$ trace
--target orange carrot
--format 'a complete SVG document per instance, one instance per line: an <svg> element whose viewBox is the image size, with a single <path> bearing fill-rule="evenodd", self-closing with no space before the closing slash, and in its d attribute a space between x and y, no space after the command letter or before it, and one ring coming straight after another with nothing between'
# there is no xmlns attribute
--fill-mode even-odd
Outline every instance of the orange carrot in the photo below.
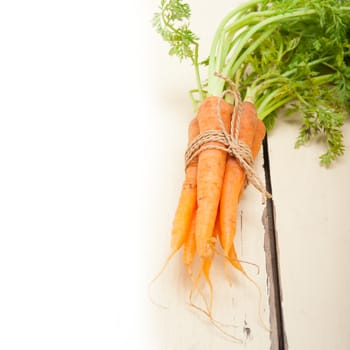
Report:
<svg viewBox="0 0 350 350"><path fill-rule="evenodd" d="M161 269L151 282L151 285L159 278L172 258L182 246L190 233L192 220L195 213L197 194L197 166L198 160L196 157L187 165L185 173L185 180L184 180L178 204L173 222L171 242L171 251L164 263ZM199 133L199 126L197 118L193 118L190 123L188 130L188 144L190 144Z"/></svg>
<svg viewBox="0 0 350 350"><path fill-rule="evenodd" d="M264 138L266 133L266 128L262 120L258 119L256 128L256 132L254 138L251 150L253 159L255 160L259 152Z"/></svg>
<svg viewBox="0 0 350 350"><path fill-rule="evenodd" d="M214 256L214 252L213 249L208 257L202 258L202 262L196 279L193 281L193 285L190 294L190 299L191 301L192 295L197 288L201 277L203 272L205 280L208 284L209 290L209 303L204 295L200 289L200 293L202 297L206 304L207 308L208 316L211 317L213 301L213 286L210 277L210 271L212 263ZM219 221L217 217L214 229L211 239L212 244L215 244L216 239L219 234L220 227L219 226Z"/></svg>
<svg viewBox="0 0 350 350"><path fill-rule="evenodd" d="M210 240L212 236L216 218L220 197L227 155L225 151L216 149L205 149L199 155L198 163L197 186L197 198L196 237L196 245L198 254L202 259L211 255ZM221 114L225 128L228 130L233 109L232 105L224 101L219 99L219 97L212 96L206 98L200 107L197 116L201 133L210 130L221 130L218 118L218 113L217 108L219 102L221 107ZM210 145L217 145L217 142L209 142Z"/></svg>
<svg viewBox="0 0 350 350"><path fill-rule="evenodd" d="M202 270L209 287L209 301L208 312L210 316L212 312L213 300L213 286L210 277L210 268L211 270L212 263L214 256L214 251L212 251L210 256L206 257L203 261L202 266ZM213 234L213 235L211 239L213 245L214 245L217 239L220 238L220 229L219 216L219 212L216 218Z"/></svg>
<svg viewBox="0 0 350 350"><path fill-rule="evenodd" d="M213 286L210 277L210 270L212 265L213 253L212 251L212 255L203 259L202 270L204 274L205 280L207 281L209 288L209 299L208 312L210 316L212 312L213 300Z"/></svg>
<svg viewBox="0 0 350 350"><path fill-rule="evenodd" d="M195 159L186 167L185 179L183 185L177 209L175 215L173 223L171 247L172 252L175 252L180 249L190 231L192 219L196 207L197 191L197 159ZM194 117L189 126L189 142L190 144L199 133L199 129L198 120Z"/></svg>
<svg viewBox="0 0 350 350"><path fill-rule="evenodd" d="M242 187L243 187L246 176L243 169L235 158L229 157L226 163L225 174L224 178L220 204L220 216L221 238L224 254L228 257L233 243L236 226L238 204ZM242 111L240 119L239 139L251 148L256 129L257 121L257 115L255 106L249 102L243 102Z"/></svg>
<svg viewBox="0 0 350 350"><path fill-rule="evenodd" d="M254 160L255 160L259 152L264 138L266 133L266 129L264 124L259 118L257 121L256 129L251 148L253 161ZM240 271L244 273L243 268L240 263L237 256L234 244L233 243L229 251L228 256L230 259L231 264ZM239 198L240 198L242 194L244 186L241 187Z"/></svg>
<svg viewBox="0 0 350 350"><path fill-rule="evenodd" d="M191 265L194 259L196 250L195 239L195 232L196 216L196 212L194 212L194 214L192 218L192 222L190 231L185 240L184 243L183 260L188 272L191 277L192 275L192 270Z"/></svg>
<svg viewBox="0 0 350 350"><path fill-rule="evenodd" d="M251 149L252 156L253 160L255 160L261 148L262 144L262 142L266 134L266 129L265 125L262 120L258 119L257 121L256 130L253 141ZM241 196L243 191L245 187L242 187L241 190L240 196Z"/></svg>

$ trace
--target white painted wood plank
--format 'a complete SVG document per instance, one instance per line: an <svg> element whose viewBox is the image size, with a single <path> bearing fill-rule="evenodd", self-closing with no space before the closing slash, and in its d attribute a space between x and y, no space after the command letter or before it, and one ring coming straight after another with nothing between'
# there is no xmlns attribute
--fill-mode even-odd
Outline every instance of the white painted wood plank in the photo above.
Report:
<svg viewBox="0 0 350 350"><path fill-rule="evenodd" d="M315 143L297 150L293 147L298 130L296 126L280 120L269 137L271 170L278 236L285 326L290 350L306 350L310 349L327 350L333 349L346 350L350 348L349 328L350 318L350 276L347 270L350 262L350 226L348 222L350 203L350 151L350 122L346 122L345 135L347 153L329 169L318 166L318 157L324 149Z"/></svg>
<svg viewBox="0 0 350 350"><path fill-rule="evenodd" d="M165 310L150 303L148 310L150 317L150 332L157 349L171 350L204 349L231 349L235 347L253 350L270 349L270 335L259 323L259 296L256 288L237 272L231 272L235 283L230 289L225 278L222 258L216 257L212 272L214 287L214 317L221 322L237 325L226 330L243 340L243 346L238 346L220 333L206 317L186 304L188 294L191 284L182 263L182 251L172 261L163 274L151 288L151 294L154 300L166 306ZM150 217L149 222L153 229L150 234L148 247L150 266L148 275L150 280L160 268L169 252L171 225L184 175L183 157L187 141L187 124L193 116L192 107L187 92L195 86L194 76L191 65L184 63L180 64L176 58L170 58L167 54L168 48L157 35L151 35L150 46L153 58L152 69L154 81L153 92L150 97L152 114L158 133L152 134L156 145L154 157L155 161L150 163L151 179L148 186L155 189L152 204L152 210L148 210ZM264 246L264 228L262 222L262 215L264 207L261 203L261 195L249 186L243 196L239 210L239 224L236 241L238 253L241 259L255 263L260 267L260 274L251 266L246 267L248 272L261 288L262 297L261 306L265 323L269 324ZM238 1L219 0L212 6L207 6L201 2L189 1L193 15L193 29L201 38L201 47L207 55L214 30L219 21ZM260 153L256 166L259 174L263 179L262 158ZM196 301L201 302L197 296ZM153 6L157 7L158 1Z"/></svg>

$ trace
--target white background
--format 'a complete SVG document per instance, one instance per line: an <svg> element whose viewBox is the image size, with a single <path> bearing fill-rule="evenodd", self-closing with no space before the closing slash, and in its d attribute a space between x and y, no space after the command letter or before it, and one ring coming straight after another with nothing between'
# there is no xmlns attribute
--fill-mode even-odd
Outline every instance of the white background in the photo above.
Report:
<svg viewBox="0 0 350 350"><path fill-rule="evenodd" d="M59 1L15 1L3 1L0 6L0 241L0 349L17 349L80 349L155 348L155 337L149 330L147 285L164 257L153 257L154 233L168 249L168 235L182 177L183 152L185 144L184 131L189 120L191 108L186 92L194 86L192 67L169 58L168 49L151 27L152 16L158 5L157 0L128 2L63 0ZM211 31L233 2L225 1L226 7L206 8L200 1L192 3L194 28L197 33ZM179 120L160 114L168 105L176 106ZM157 69L166 61L167 71ZM204 40L203 53L209 50Z"/></svg>
<svg viewBox="0 0 350 350"><path fill-rule="evenodd" d="M17 349L111 349L152 348L146 327L145 305L146 265L147 216L156 191L148 184L157 164L154 151L158 147L152 140L158 132L151 114L148 93L150 89L150 58L147 41L153 31L150 24L154 5L139 1L134 2L61 0L57 1L15 1L0 2L0 93L1 97L0 118L0 348L4 350Z"/></svg>

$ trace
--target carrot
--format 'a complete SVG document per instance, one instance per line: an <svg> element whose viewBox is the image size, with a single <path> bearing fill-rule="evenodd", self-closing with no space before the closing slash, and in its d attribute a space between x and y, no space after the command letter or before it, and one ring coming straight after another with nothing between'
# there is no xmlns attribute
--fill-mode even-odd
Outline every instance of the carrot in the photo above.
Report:
<svg viewBox="0 0 350 350"><path fill-rule="evenodd" d="M182 246L190 232L192 219L195 212L197 193L197 165L198 161L197 159L193 159L186 168L185 174L185 178L173 222L171 237L171 251L164 263L161 269L151 282L151 286L156 281L165 269L171 259ZM195 118L190 121L188 132L188 144L190 144L199 133L199 129L198 120Z"/></svg>
<svg viewBox="0 0 350 350"><path fill-rule="evenodd" d="M209 307L208 312L210 316L212 312L213 300L213 286L210 277L210 268L211 270L212 263L214 256L214 251L212 251L210 256L204 259L202 265L202 270L209 287ZM218 237L220 240L220 229L219 216L219 212L218 214L215 223L212 239L211 240L214 245L216 240Z"/></svg>
<svg viewBox="0 0 350 350"><path fill-rule="evenodd" d="M208 310L210 316L212 314L213 298L213 286L210 277L210 270L212 265L213 253L212 251L212 255L208 257L203 260L202 269L206 281L207 281L209 288L209 303Z"/></svg>
<svg viewBox="0 0 350 350"><path fill-rule="evenodd" d="M262 120L258 119L257 122L256 129L251 148L253 161L254 160L255 160L259 152L264 138L266 133L266 129L264 124ZM244 273L243 268L238 259L235 249L234 245L233 243L229 251L228 256L230 259L231 264L240 271ZM241 187L239 198L240 198L242 194L244 187L244 186Z"/></svg>
<svg viewBox="0 0 350 350"><path fill-rule="evenodd" d="M233 243L236 227L237 211L241 190L245 181L245 172L236 158L230 157L227 159L220 203L220 217L221 239L225 256L229 256ZM243 102L240 120L239 135L239 140L244 143L250 148L252 147L253 139L255 134L257 122L257 115L255 106L249 102ZM240 270L242 269L235 255L235 259L231 264ZM228 277L227 265L227 261L225 261L226 271ZM232 250L231 254L236 255Z"/></svg>
<svg viewBox="0 0 350 350"><path fill-rule="evenodd" d="M194 259L196 250L195 239L195 234L196 216L196 212L194 212L194 214L192 218L192 222L190 231L186 238L184 242L183 261L185 265L190 276L191 278L192 276L192 270L191 265Z"/></svg>
<svg viewBox="0 0 350 350"><path fill-rule="evenodd" d="M208 316L211 318L213 301L213 286L210 277L210 271L212 263L214 256L214 252L215 251L211 250L210 255L202 259L202 263L199 270L197 277L193 282L193 285L190 294L190 301L194 292L197 288L201 277L203 272L205 280L208 284L209 288L209 303L204 295L201 290L199 290L205 303L207 307ZM211 241L214 245L216 239L219 234L220 227L219 226L219 221L217 217L212 237L211 236Z"/></svg>
<svg viewBox="0 0 350 350"><path fill-rule="evenodd" d="M179 200L173 223L171 247L172 252L175 252L180 249L190 231L192 218L195 211L197 195L197 159L195 159L186 167L185 178ZM198 120L195 118L190 122L188 134L189 143L191 143L195 137L199 134L199 129Z"/></svg>
<svg viewBox="0 0 350 350"><path fill-rule="evenodd" d="M266 129L265 125L261 119L258 119L257 121L256 130L253 141L251 149L252 156L253 160L255 160L259 152L262 145L262 142L266 134ZM240 196L241 196L244 189L242 186Z"/></svg>
<svg viewBox="0 0 350 350"><path fill-rule="evenodd" d="M266 129L265 125L262 120L258 119L256 128L256 132L253 140L252 149L251 147L252 155L253 159L255 160L259 152L264 138L266 133Z"/></svg>
<svg viewBox="0 0 350 350"><path fill-rule="evenodd" d="M227 155L225 151L217 149L205 149L198 155L197 194L197 206L196 229L195 235L197 251L200 258L204 258L210 256L211 252L210 244L210 240L212 236L218 208L225 169L225 164ZM222 100L215 96L211 96L206 98L200 107L197 115L200 131L200 133L211 130L221 130L218 118L218 104L220 102L222 119L226 129L228 130L233 109L232 105ZM221 145L213 141L208 143L209 146Z"/></svg>

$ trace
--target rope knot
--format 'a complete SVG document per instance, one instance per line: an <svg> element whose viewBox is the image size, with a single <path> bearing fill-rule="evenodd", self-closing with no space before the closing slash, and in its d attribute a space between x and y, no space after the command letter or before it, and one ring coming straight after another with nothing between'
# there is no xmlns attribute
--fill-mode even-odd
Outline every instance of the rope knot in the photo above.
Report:
<svg viewBox="0 0 350 350"><path fill-rule="evenodd" d="M232 157L237 159L244 168L245 163L246 164L253 166L254 163L251 151L248 145L243 142L232 137L232 135L229 135L229 141L227 149L227 153Z"/></svg>

